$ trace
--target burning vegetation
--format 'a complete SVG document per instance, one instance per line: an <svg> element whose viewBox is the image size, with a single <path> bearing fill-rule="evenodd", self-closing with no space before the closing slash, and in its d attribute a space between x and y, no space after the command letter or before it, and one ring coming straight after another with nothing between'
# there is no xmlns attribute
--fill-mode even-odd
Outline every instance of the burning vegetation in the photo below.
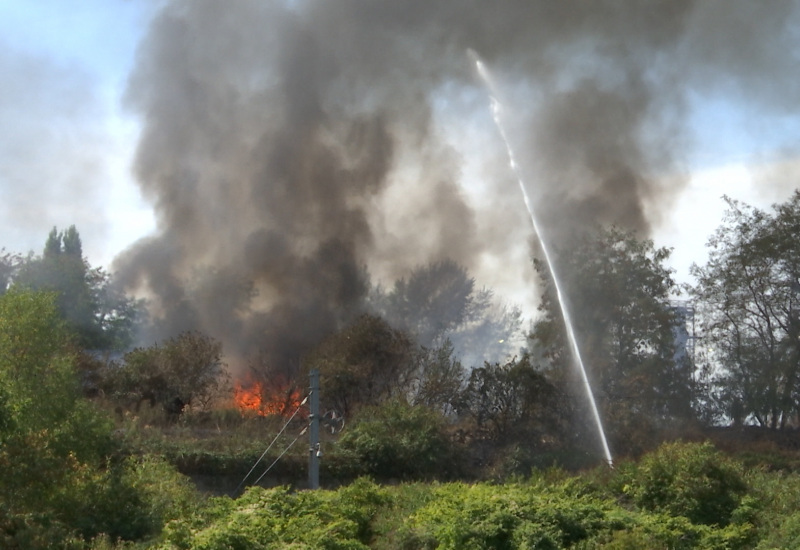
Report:
<svg viewBox="0 0 800 550"><path fill-rule="evenodd" d="M304 397L300 389L287 383L277 382L270 383L253 380L251 376L234 382L234 403L243 416L281 416L287 418L292 417L295 413L302 418L307 418L309 413L304 404Z"/></svg>
<svg viewBox="0 0 800 550"><path fill-rule="evenodd" d="M667 1L648 3L500 1L258 1L164 0L139 47L124 99L143 124L132 169L144 195L154 206L158 229L116 257L114 278L88 267L76 229L53 230L41 258L0 256L0 408L0 547L20 547L19 541L80 534L94 541L160 540L166 493L185 483L165 476L164 457L190 456L169 446L178 417L195 431L197 450L209 434L228 436L214 407L224 400L238 425L261 424L261 417L308 419L303 387L307 366L320 371L325 426L335 436L346 418L354 420L340 438L339 473L381 475L392 480L457 477L500 479L554 464L581 469L597 459L589 415L572 366L581 347L615 454L638 456L673 434L730 423L737 434L751 423L786 433L800 425L799 249L800 192L770 215L733 204L694 292L708 353L675 344L682 321L669 301L679 290L668 263L670 251L647 239L684 185L683 164L696 121L689 111L697 98L714 103L726 90L769 124L797 111L797 49L797 8L785 0L762 10L744 2ZM656 495L624 470L613 486L627 488L586 520L608 515L614 522L598 542L644 548L667 544L648 529L676 529L675 546L697 539L717 526L732 526L716 541L754 543L753 530L798 533L797 513L779 525L745 496L736 465L718 496L699 495L723 508L719 514L675 507L692 499L683 489L708 485L703 479ZM487 96L466 53L478 50L507 94L509 133L556 254L555 263L530 261L531 225L509 166L510 149L487 123ZM115 448L107 422L78 400L72 370L76 346L81 348L82 387L120 412L122 444ZM684 464L702 472L725 463L708 448L671 448L645 465L644 473ZM495 301L491 290L477 287L472 275L493 288L520 287L539 307L539 318L525 335L519 310ZM145 402L167 413L153 458L117 459L152 433ZM436 526L411 533L408 523L392 534L408 533L407 545L434 543ZM239 366L259 356L251 378L222 362L222 345ZM472 526L423 509L412 521ZM189 510L191 523L166 530L164 536L188 537L202 517ZM794 494L771 499L795 510L800 480L768 484L790 486ZM543 530L527 526L502 540L538 537ZM380 531L362 524L356 529L326 529L370 536ZM173 501L175 515L187 513L183 491ZM617 537L624 522L643 540ZM246 525L251 505L225 528ZM576 337L566 338L564 319L574 317ZM635 522L634 507L659 514ZM762 543L766 547L798 547L797 541ZM559 509L585 511L585 501ZM240 441L260 443L243 429Z"/></svg>

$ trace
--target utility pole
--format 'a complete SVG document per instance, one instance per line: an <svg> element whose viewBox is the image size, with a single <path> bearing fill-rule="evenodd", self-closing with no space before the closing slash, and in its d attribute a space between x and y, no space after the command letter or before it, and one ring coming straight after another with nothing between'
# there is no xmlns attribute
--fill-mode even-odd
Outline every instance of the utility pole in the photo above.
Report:
<svg viewBox="0 0 800 550"><path fill-rule="evenodd" d="M319 371L315 369L310 371L309 375L310 379L310 417L309 436L310 440L309 455L309 489L314 490L319 489L319 465L321 454L319 439L319 426L320 422L319 403Z"/></svg>

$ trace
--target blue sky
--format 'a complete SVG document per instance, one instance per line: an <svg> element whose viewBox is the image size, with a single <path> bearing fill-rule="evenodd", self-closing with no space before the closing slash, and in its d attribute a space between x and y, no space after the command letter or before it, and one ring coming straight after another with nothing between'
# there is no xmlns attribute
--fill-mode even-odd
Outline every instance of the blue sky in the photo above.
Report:
<svg viewBox="0 0 800 550"><path fill-rule="evenodd" d="M136 143L139 127L136 117L125 109L123 99L127 78L135 61L136 49L159 2L154 1L114 0L0 0L0 101L0 120L4 136L0 136L0 245L13 252L40 251L50 227L76 224L83 238L85 252L93 264L109 265L114 256L132 242L156 229L151 209L129 174ZM692 179L659 224L654 236L657 244L675 247L673 262L680 280L688 280L688 265L705 260L704 242L721 220L723 193L762 207L785 199L795 187L789 176L800 170L797 156L800 120L796 114L765 115L760 109L722 91L691 96L693 137L687 162Z"/></svg>
<svg viewBox="0 0 800 550"><path fill-rule="evenodd" d="M151 3L122 0L81 0L73 2L54 0L20 1L0 0L0 68L3 72L0 99L0 116L6 137L0 139L0 194L3 200L1 226L4 237L1 245L13 252L39 251L50 228L76 224L81 232L85 251L92 262L107 264L116 252L153 226L151 211L129 176L129 167L137 133L137 121L123 108L122 97L139 42L145 30L152 7Z"/></svg>
<svg viewBox="0 0 800 550"><path fill-rule="evenodd" d="M79 66L99 80L107 82L122 82L127 75L133 62L136 46L142 36L150 11L148 3L129 0L79 0L75 1L39 0L32 2L1 0L0 7L2 14L0 21L0 32L5 42L18 50L40 55L60 64Z"/></svg>

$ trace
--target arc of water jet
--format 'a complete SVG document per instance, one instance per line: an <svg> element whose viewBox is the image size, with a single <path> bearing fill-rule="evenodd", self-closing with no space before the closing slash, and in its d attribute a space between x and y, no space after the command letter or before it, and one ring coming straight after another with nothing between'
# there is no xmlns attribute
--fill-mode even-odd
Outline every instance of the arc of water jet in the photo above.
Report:
<svg viewBox="0 0 800 550"><path fill-rule="evenodd" d="M605 457L609 466L613 469L613 460L592 389L580 351L569 312L564 300L559 280L544 237L538 223L537 218L522 177L520 168L516 161L513 150L501 120L501 104L497 98L496 87L486 66L474 50L468 49L467 54L475 66L478 74L489 93L492 114L496 126L506 148L510 166L517 179L530 220L539 242L552 277L573 357L578 365L604 451Z"/></svg>

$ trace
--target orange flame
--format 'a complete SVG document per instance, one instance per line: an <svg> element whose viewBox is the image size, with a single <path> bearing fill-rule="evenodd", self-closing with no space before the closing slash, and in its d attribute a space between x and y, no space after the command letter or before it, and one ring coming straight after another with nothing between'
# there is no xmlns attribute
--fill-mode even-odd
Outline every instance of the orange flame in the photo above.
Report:
<svg viewBox="0 0 800 550"><path fill-rule="evenodd" d="M261 382L248 381L244 383L237 381L234 387L234 401L242 414L255 414L261 416L279 415L288 418L303 406L303 395L299 389L288 384L273 383L268 385ZM297 414L305 419L308 415L308 411L302 408Z"/></svg>

